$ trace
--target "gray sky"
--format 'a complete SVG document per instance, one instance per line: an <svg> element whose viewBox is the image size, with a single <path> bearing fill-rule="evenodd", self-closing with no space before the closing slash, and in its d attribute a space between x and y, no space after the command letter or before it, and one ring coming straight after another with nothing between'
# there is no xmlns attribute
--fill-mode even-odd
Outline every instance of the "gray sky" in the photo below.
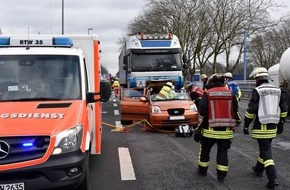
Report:
<svg viewBox="0 0 290 190"><path fill-rule="evenodd" d="M101 57L101 63L114 75L118 72L118 64L119 46L117 43L118 39L124 34L128 22L138 15L143 9L145 4L144 0L64 0L64 34L88 34L88 28L93 28L90 34L94 33L98 35L101 45L102 52ZM27 35L29 26L29 32L31 35L36 34L62 34L62 0L1 0L0 25L3 35Z"/></svg>
<svg viewBox="0 0 290 190"><path fill-rule="evenodd" d="M64 34L88 34L88 28L94 28L90 33L95 33L100 37L102 53L101 56L101 62L114 76L118 70L118 64L119 46L117 43L118 39L124 34L128 22L138 15L143 9L145 4L145 0L64 0L64 12L65 16L64 21ZM0 27L4 35L19 35L28 33L28 27L31 35L36 34L62 34L62 0L1 0L0 23ZM286 14L290 14L290 0L273 0L279 4L284 3L285 6L281 8L281 11L275 13L273 17L279 17Z"/></svg>

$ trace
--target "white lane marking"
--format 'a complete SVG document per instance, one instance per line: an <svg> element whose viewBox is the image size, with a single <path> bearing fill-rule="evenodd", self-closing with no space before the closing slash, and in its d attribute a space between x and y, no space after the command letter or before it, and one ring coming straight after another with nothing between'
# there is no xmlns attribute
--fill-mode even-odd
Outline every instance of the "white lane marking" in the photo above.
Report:
<svg viewBox="0 0 290 190"><path fill-rule="evenodd" d="M117 107L117 103L114 103L113 106L116 107Z"/></svg>
<svg viewBox="0 0 290 190"><path fill-rule="evenodd" d="M114 115L119 115L119 110L114 110Z"/></svg>
<svg viewBox="0 0 290 190"><path fill-rule="evenodd" d="M113 98L113 102L116 102L116 98Z"/></svg>
<svg viewBox="0 0 290 190"><path fill-rule="evenodd" d="M121 175L121 179L122 181L129 180L136 180L135 174L131 158L129 151L129 149L124 147L119 147L118 149L119 157L120 167Z"/></svg>

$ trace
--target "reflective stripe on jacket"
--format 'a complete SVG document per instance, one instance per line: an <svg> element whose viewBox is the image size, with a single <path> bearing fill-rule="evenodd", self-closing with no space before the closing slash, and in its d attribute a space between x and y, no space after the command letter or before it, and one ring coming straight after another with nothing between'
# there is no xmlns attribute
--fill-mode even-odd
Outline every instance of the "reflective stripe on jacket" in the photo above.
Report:
<svg viewBox="0 0 290 190"><path fill-rule="evenodd" d="M273 85L266 83L265 83L256 88L260 98L258 110L258 115L259 119L262 124L266 124L271 123L278 124L278 123L280 119L280 109L279 105L281 93L281 90L277 88Z"/></svg>
<svg viewBox="0 0 290 190"><path fill-rule="evenodd" d="M216 139L233 139L233 132L230 127L226 127L228 128L225 128L225 130L216 130L220 128L209 128L207 129L203 128L202 131L202 135L205 137Z"/></svg>
<svg viewBox="0 0 290 190"><path fill-rule="evenodd" d="M208 101L208 117L209 127L233 127L235 126L235 122L232 104L233 104L232 99L233 98L232 91L228 89L225 87L217 87L215 88L210 89L205 93L207 93Z"/></svg>
<svg viewBox="0 0 290 190"><path fill-rule="evenodd" d="M167 98L165 99L170 99L174 98L174 94L171 90L171 88L167 86L163 86L158 95L162 94L163 95Z"/></svg>

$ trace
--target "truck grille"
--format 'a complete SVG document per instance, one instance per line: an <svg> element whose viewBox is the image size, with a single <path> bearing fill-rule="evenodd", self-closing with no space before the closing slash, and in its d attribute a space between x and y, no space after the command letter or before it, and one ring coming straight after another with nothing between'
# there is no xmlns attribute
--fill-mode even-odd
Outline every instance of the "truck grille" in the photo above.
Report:
<svg viewBox="0 0 290 190"><path fill-rule="evenodd" d="M167 111L169 115L174 116L179 115L183 115L185 111L184 108L176 108L174 109L168 109Z"/></svg>
<svg viewBox="0 0 290 190"><path fill-rule="evenodd" d="M9 164L27 161L37 159L43 157L49 145L50 140L50 136L26 136L24 137L0 137L0 151L2 152L0 156L0 165Z"/></svg>

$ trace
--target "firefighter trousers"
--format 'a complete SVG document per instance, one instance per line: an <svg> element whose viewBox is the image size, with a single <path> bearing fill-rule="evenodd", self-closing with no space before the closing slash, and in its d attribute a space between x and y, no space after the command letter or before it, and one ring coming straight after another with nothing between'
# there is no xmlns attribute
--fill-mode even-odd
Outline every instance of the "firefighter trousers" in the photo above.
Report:
<svg viewBox="0 0 290 190"><path fill-rule="evenodd" d="M210 162L210 152L212 147L216 144L217 144L217 152L216 161L217 165L216 166L217 172L217 176L218 178L222 178L226 177L228 170L228 149L230 149L231 145L231 139L217 139L205 137L202 137L200 143L200 150L199 154L198 163L199 173L205 175L206 175L207 170Z"/></svg>
<svg viewBox="0 0 290 190"><path fill-rule="evenodd" d="M255 171L259 173L263 173L264 169L266 172L266 174L269 181L273 181L273 180L277 179L276 171L274 163L274 161L272 158L271 145L272 139L257 139L257 141L259 145L259 156L256 164L254 168Z"/></svg>

